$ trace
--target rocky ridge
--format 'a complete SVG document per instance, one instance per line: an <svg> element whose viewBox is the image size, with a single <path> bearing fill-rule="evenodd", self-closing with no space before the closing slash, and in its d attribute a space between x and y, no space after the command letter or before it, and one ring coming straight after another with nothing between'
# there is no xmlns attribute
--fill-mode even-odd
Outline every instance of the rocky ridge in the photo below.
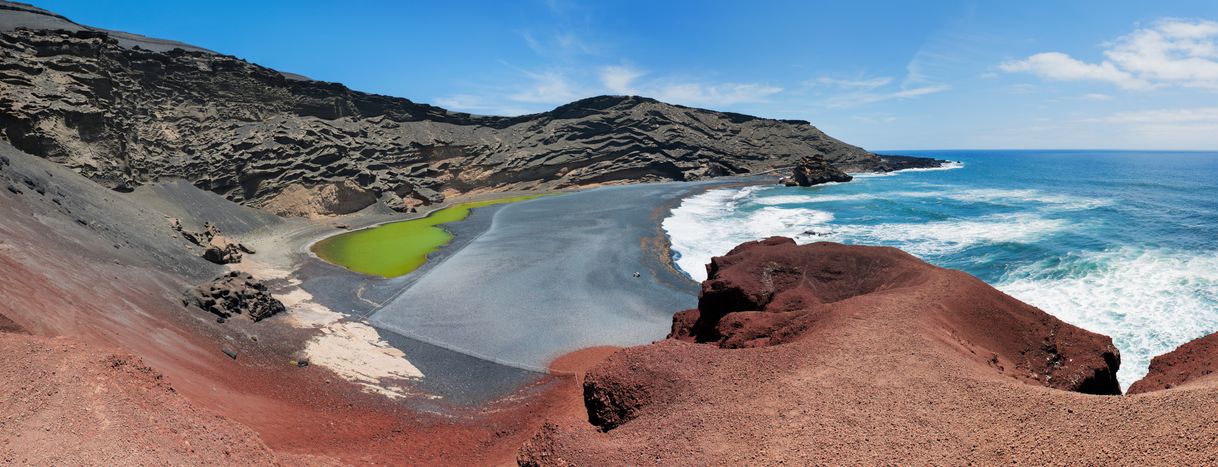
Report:
<svg viewBox="0 0 1218 467"><path fill-rule="evenodd" d="M20 17L11 16L19 4L0 2L9 8L9 20L0 22L0 134L21 150L59 163L120 192L156 180L183 179L235 201L290 215L347 213L379 200L398 210L439 202L446 196L477 190L547 189L625 181L689 180L753 173L790 165L804 156L818 156L842 171L892 170L889 164L872 153L829 137L806 121L776 120L684 107L636 96L602 96L577 101L547 112L516 117L475 116L399 98L356 92L340 84L300 79L232 57L192 47L135 42L119 33L84 27L57 16L23 10ZM302 205L302 200L320 196L334 198L321 206Z"/></svg>

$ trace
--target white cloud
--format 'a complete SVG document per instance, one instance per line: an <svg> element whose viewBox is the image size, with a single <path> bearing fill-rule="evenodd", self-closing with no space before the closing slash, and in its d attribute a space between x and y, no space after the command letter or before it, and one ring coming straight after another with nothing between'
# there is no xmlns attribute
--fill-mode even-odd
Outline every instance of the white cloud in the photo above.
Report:
<svg viewBox="0 0 1218 467"><path fill-rule="evenodd" d="M638 94L638 91L632 87L633 83L640 77L647 74L628 66L620 65L618 66L609 66L602 68L600 75L602 84L612 93L622 95L629 95Z"/></svg>
<svg viewBox="0 0 1218 467"><path fill-rule="evenodd" d="M1173 109L1163 109L1136 111L1120 112L1099 120L1103 122L1137 124L1160 124L1195 123L1218 125L1218 107L1205 107L1203 108Z"/></svg>
<svg viewBox="0 0 1218 467"><path fill-rule="evenodd" d="M811 81L805 82L805 84L812 85L818 84L823 85L835 86L843 88L856 88L873 89L893 83L893 77L881 77L861 79L838 79L827 77L821 77Z"/></svg>
<svg viewBox="0 0 1218 467"><path fill-rule="evenodd" d="M1092 80L1109 82L1128 89L1145 88L1149 84L1117 68L1111 63L1106 61L1099 64L1091 64L1077 60L1065 54L1056 52L1047 52L1033 55L1024 60L1008 61L999 65L999 69L1008 72L1029 72L1050 80L1065 81Z"/></svg>
<svg viewBox="0 0 1218 467"><path fill-rule="evenodd" d="M928 85L897 90L889 92L864 92L852 93L832 98L827 101L826 105L831 108L851 107L861 105L896 99L908 99L942 92L952 89L948 85Z"/></svg>
<svg viewBox="0 0 1218 467"><path fill-rule="evenodd" d="M510 95L511 100L525 103L558 104L569 102L588 95L576 92L572 83L564 73L556 71L530 72L524 72L532 81L525 88Z"/></svg>
<svg viewBox="0 0 1218 467"><path fill-rule="evenodd" d="M670 83L657 86L647 94L662 101L695 106L726 106L743 103L755 103L764 102L768 97L781 92L784 88L756 83L732 83L714 84L692 83Z"/></svg>
<svg viewBox="0 0 1218 467"><path fill-rule="evenodd" d="M1147 89L1166 86L1177 86L1218 90L1218 21L1169 19L1157 22L1153 27L1139 29L1108 44L1103 52L1107 59L1097 63L1089 63L1059 52L1038 53L1024 59L1004 62L997 67L1003 71L1031 73L1048 80L1067 81L1098 81L1111 83L1125 89Z"/></svg>
<svg viewBox="0 0 1218 467"><path fill-rule="evenodd" d="M1114 98L1110 95L1099 93L1089 93L1083 95L1082 98L1084 99L1098 101L1106 101L1111 100Z"/></svg>
<svg viewBox="0 0 1218 467"><path fill-rule="evenodd" d="M649 96L665 102L695 106L728 106L736 104L765 102L768 97L783 91L783 88L760 83L714 83L680 80L671 78L639 82L639 78L646 76L647 72L623 65L602 67L599 74L601 86L611 93Z"/></svg>
<svg viewBox="0 0 1218 467"><path fill-rule="evenodd" d="M1111 141L1127 141L1127 147L1139 147L1212 150L1218 148L1218 107L1200 107L1198 108L1158 109L1119 112L1100 118L1084 120L1083 122L1114 129L1114 137Z"/></svg>

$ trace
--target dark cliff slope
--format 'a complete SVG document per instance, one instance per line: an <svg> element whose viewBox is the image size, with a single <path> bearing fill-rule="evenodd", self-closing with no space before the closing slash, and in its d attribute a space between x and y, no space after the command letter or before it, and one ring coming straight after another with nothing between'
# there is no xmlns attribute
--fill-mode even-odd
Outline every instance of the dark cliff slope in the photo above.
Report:
<svg viewBox="0 0 1218 467"><path fill-rule="evenodd" d="M109 187L122 190L160 179L180 178L244 204L267 206L286 191L307 197L339 183L345 188L328 192L369 191L398 209L473 190L541 189L619 181L682 180L750 173L788 164L803 156L819 155L846 170L885 170L888 164L871 153L829 137L807 122L776 120L671 105L642 97L604 96L577 101L544 113L515 117L473 116L399 98L355 92L339 84L307 80L192 46L82 26L43 10L0 0L0 134L19 149L61 163Z"/></svg>

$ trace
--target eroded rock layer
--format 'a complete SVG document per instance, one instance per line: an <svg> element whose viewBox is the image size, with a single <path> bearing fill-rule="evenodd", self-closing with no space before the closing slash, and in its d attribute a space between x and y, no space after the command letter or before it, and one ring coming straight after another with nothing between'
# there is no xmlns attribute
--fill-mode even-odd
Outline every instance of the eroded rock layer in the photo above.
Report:
<svg viewBox="0 0 1218 467"><path fill-rule="evenodd" d="M400 98L361 93L337 84L300 79L232 57L196 48L135 43L120 33L89 28L27 8L0 23L0 134L19 149L65 165L109 187L124 190L159 179L180 178L236 201L294 215L343 213L361 209L379 198L401 211L470 190L552 188L620 181L685 180L749 173L792 164L803 156L817 156L843 170L888 170L890 165L871 153L829 137L805 121L776 120L676 106L641 97L605 96L582 100L542 113L517 117L488 117L457 113ZM304 203L301 195L327 193L325 203Z"/></svg>

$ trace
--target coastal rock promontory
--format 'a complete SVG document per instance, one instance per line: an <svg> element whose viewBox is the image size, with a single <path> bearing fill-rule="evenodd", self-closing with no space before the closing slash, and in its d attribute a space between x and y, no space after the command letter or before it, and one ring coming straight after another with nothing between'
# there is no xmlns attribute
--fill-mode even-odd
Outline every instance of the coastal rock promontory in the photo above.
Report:
<svg viewBox="0 0 1218 467"><path fill-rule="evenodd" d="M780 183L789 186L799 186L806 187L833 182L850 182L853 177L826 161L822 156L817 155L801 158L792 170L792 176L781 178Z"/></svg>
<svg viewBox="0 0 1218 467"><path fill-rule="evenodd" d="M1186 398L1150 411L1133 408L1138 402L1118 396L1119 355L1110 338L1075 327L1007 295L965 273L937 267L894 248L844 245L826 242L798 245L789 238L776 237L744 244L711 261L697 308L676 314L670 339L616 352L584 375L583 393L588 423L550 425L521 450L521 462L596 464L781 462L804 464L830 459L863 464L898 458L917 463L999 463L1041 452L1042 459L1147 459L1137 447L1165 440L1157 421L1165 412L1184 417L1208 403L1204 397ZM1121 435L1108 437L1086 436L1098 432ZM1194 429L1201 418L1186 423Z"/></svg>
<svg viewBox="0 0 1218 467"><path fill-rule="evenodd" d="M1135 394L1173 388L1188 384L1193 384L1205 381L1218 385L1218 332L1192 340L1165 354L1154 357L1151 361L1147 375L1130 386L1127 393Z"/></svg>

